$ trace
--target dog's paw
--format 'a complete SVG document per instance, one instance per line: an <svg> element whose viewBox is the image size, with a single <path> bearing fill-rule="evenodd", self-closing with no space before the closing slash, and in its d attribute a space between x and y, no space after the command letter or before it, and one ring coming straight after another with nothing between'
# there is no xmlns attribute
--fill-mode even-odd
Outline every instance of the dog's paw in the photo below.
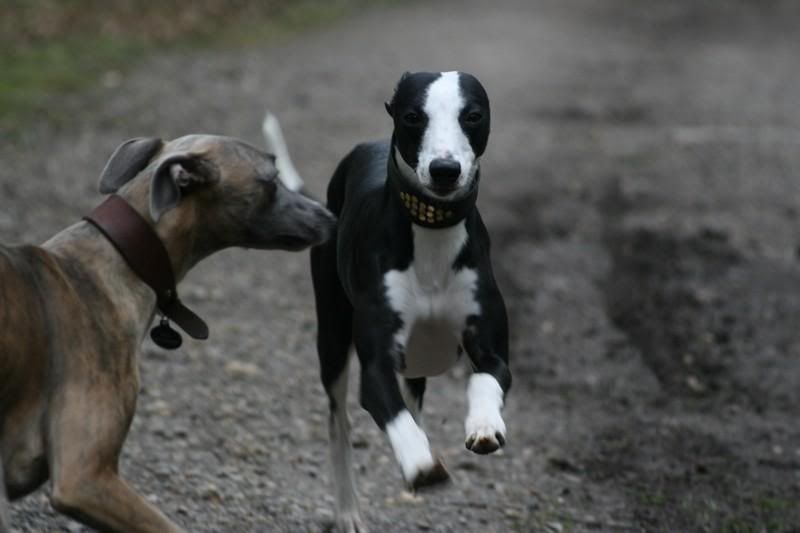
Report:
<svg viewBox="0 0 800 533"><path fill-rule="evenodd" d="M443 462L440 458L436 457L433 464L429 467L419 471L408 483L410 491L416 491L423 488L435 486L446 482L450 479L450 475Z"/></svg>
<svg viewBox="0 0 800 533"><path fill-rule="evenodd" d="M475 453L480 454L489 454L494 452L505 445L506 440L505 436L506 430L504 423L498 412L497 416L487 417L481 417L469 418L465 424L467 435L465 441L466 448Z"/></svg>
<svg viewBox="0 0 800 533"><path fill-rule="evenodd" d="M337 533L368 533L368 531L362 520L359 511L349 511L338 514L336 521L336 529Z"/></svg>

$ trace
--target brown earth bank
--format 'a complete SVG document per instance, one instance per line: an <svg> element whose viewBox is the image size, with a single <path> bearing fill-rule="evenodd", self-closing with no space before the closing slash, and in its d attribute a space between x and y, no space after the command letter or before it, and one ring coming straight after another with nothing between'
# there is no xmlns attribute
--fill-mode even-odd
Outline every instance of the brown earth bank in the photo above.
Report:
<svg viewBox="0 0 800 533"><path fill-rule="evenodd" d="M272 47L156 54L111 87L101 87L61 102L73 120L56 126L43 121L5 134L0 147L0 241L38 243L100 202L95 180L108 155L123 139L144 135L176 136L197 131L235 135L261 145L260 122L266 107L279 114L299 170L319 197L338 160L357 142L388 135L390 124L382 106L403 70L468 70L483 80L492 101L493 131L485 160L479 206L492 234L494 263L511 312L513 386L506 408L508 445L490 458L471 455L463 446L466 370L461 368L428 383L425 421L432 442L448 463L455 482L443 489L409 498L387 443L351 393L356 461L366 519L374 531L776 531L800 531L800 109L799 4L787 1L714 0L659 2L570 0L429 2L367 10L343 22ZM122 471L152 501L190 531L327 531L331 526L333 504L327 465L327 404L317 377L313 310L307 255L230 250L202 263L182 285L182 296L211 324L211 338L168 353L146 343L141 362L142 396L123 458ZM44 490L12 506L12 522L20 532L83 530L50 510Z"/></svg>

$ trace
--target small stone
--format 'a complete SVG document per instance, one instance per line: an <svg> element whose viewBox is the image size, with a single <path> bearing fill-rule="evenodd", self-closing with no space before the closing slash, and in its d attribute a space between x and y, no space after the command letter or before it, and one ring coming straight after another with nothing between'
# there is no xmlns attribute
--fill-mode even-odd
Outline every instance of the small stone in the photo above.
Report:
<svg viewBox="0 0 800 533"><path fill-rule="evenodd" d="M706 387L696 376L690 375L686 377L686 384L692 391L697 393L701 393L706 391Z"/></svg>
<svg viewBox="0 0 800 533"><path fill-rule="evenodd" d="M330 520L334 518L334 514L332 510L328 508L322 507L316 507L314 510L314 514L326 520Z"/></svg>
<svg viewBox="0 0 800 533"><path fill-rule="evenodd" d="M219 490L217 486L212 483L207 483L200 489L200 496L205 500L217 504L221 504L223 500L222 495Z"/></svg>
<svg viewBox="0 0 800 533"><path fill-rule="evenodd" d="M117 70L109 70L104 73L102 77L102 85L106 88L111 89L116 88L120 86L123 78L121 73Z"/></svg>
<svg viewBox="0 0 800 533"><path fill-rule="evenodd" d="M184 293L188 298L197 301L201 301L209 299L209 292L207 288L202 286L196 285L192 285L184 287Z"/></svg>
<svg viewBox="0 0 800 533"><path fill-rule="evenodd" d="M234 360L229 362L225 366L225 371L233 377L252 377L261 374L261 369L254 364L241 361Z"/></svg>
<svg viewBox="0 0 800 533"><path fill-rule="evenodd" d="M149 413L164 416L171 414L170 407L168 403L164 401L159 399L154 401L146 406L145 411Z"/></svg>
<svg viewBox="0 0 800 533"><path fill-rule="evenodd" d="M562 533L564 529L563 525L562 523L553 521L554 522L546 522L545 527L548 532L555 533Z"/></svg>
<svg viewBox="0 0 800 533"><path fill-rule="evenodd" d="M408 503L415 504L423 501L423 498L418 494L409 491L403 490L398 497L397 500L400 503Z"/></svg>

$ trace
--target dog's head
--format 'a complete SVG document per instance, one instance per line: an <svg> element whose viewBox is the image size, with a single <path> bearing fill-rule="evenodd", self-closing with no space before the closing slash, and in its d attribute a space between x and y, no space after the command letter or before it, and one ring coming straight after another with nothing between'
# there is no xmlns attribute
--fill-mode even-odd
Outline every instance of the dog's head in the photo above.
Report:
<svg viewBox="0 0 800 533"><path fill-rule="evenodd" d="M398 167L405 178L424 187L437 197L449 199L459 196L459 192L469 189L479 169L479 160L486 147L490 129L490 110L488 97L481 83L472 75L460 72L428 73L405 73L398 83L392 100L385 105L394 122L393 143L394 157Z"/></svg>
<svg viewBox="0 0 800 533"><path fill-rule="evenodd" d="M197 238L205 243L197 252L203 255L228 246L239 246L251 248L297 250L324 242L331 234L335 221L333 215L316 201L300 193L289 191L278 178L274 157L235 138L206 135L190 135L166 143L158 139L146 138L132 139L118 147L102 172L100 186L101 193L119 192L122 196L146 206L154 222L191 224L197 227Z"/></svg>

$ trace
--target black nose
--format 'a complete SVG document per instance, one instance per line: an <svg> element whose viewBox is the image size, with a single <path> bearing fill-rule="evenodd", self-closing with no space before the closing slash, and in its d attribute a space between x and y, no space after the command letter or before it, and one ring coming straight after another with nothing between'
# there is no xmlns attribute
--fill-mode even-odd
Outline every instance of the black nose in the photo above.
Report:
<svg viewBox="0 0 800 533"><path fill-rule="evenodd" d="M461 167L459 162L453 159L437 158L430 163L429 170L434 186L453 186L461 174Z"/></svg>

